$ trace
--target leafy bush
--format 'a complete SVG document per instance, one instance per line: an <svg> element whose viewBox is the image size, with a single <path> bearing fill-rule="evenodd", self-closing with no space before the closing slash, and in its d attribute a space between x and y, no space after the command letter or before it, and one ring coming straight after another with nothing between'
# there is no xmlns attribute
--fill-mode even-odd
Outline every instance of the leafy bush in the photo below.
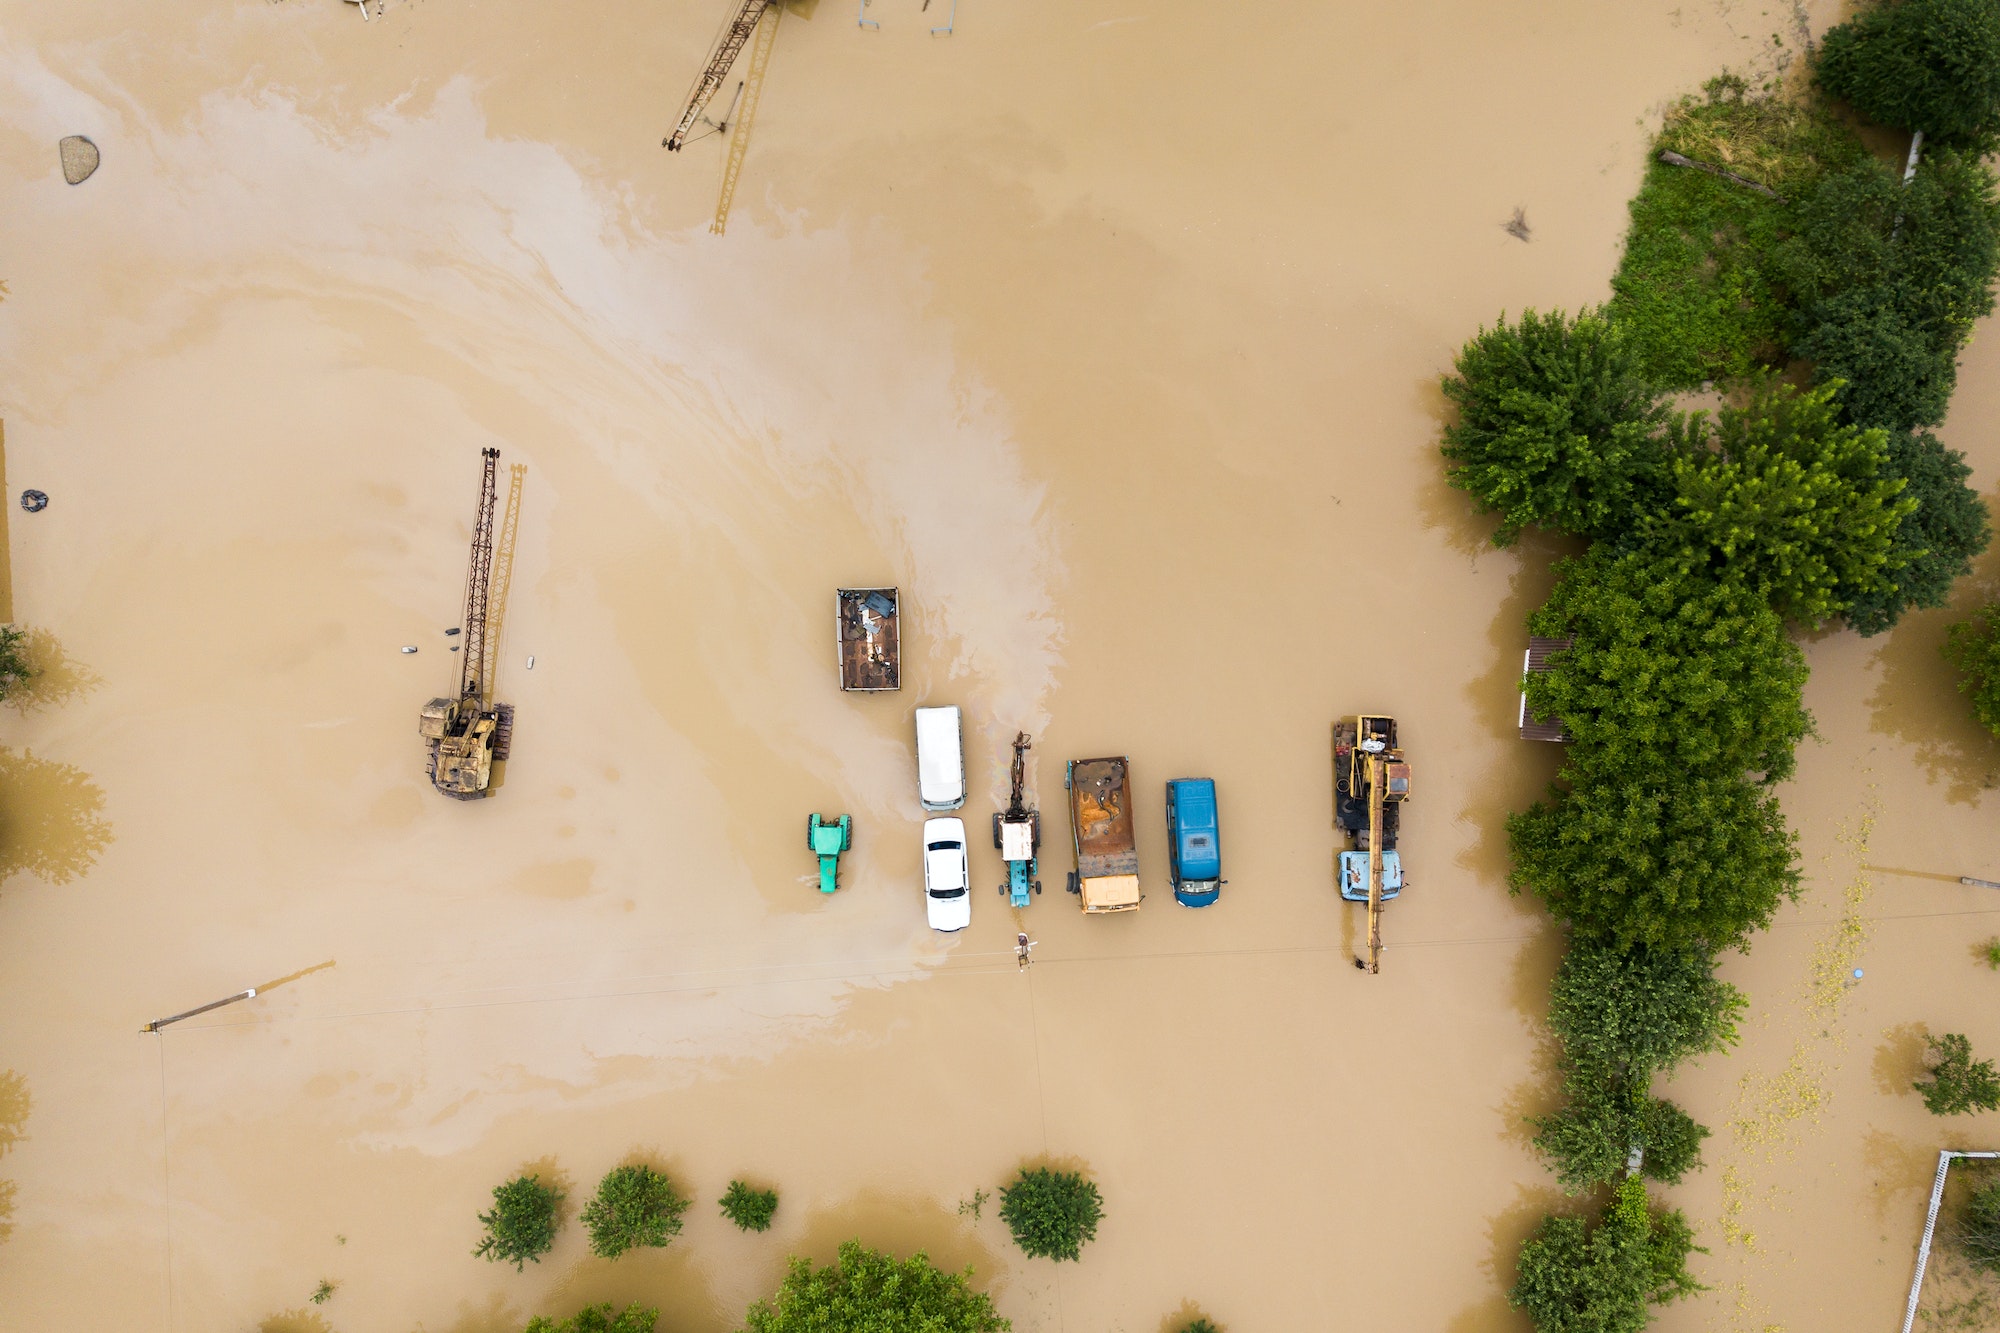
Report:
<svg viewBox="0 0 2000 1333"><path fill-rule="evenodd" d="M1929 1055L1932 1066L1930 1076L1914 1083L1929 1110L1936 1115L1953 1115L2000 1108L2000 1077L1991 1061L1973 1061L1968 1037L1961 1034L1947 1033L1940 1037L1928 1037Z"/></svg>
<svg viewBox="0 0 2000 1333"><path fill-rule="evenodd" d="M934 1267L922 1252L902 1263L851 1241L842 1245L835 1264L816 1270L809 1260L793 1258L781 1287L769 1302L757 1301L747 1313L745 1333L817 1333L837 1329L844 1333L1004 1333L1012 1324L997 1314L989 1297L970 1288L971 1267L960 1274L947 1274Z"/></svg>
<svg viewBox="0 0 2000 1333"><path fill-rule="evenodd" d="M1956 1233L1957 1246L1974 1268L1990 1275L2000 1276L2000 1180L1992 1180L1973 1192L1966 1202Z"/></svg>
<svg viewBox="0 0 2000 1333"><path fill-rule="evenodd" d="M1766 927L1777 907L1799 892L1795 836L1789 832L1776 799L1764 788L1735 777L1698 775L1664 763L1635 763L1619 771L1591 764L1575 750L1562 774L1569 786L1507 821L1514 860L1509 886L1534 891L1553 915L1573 923L1578 932L1624 948L1641 945L1707 951L1737 946L1753 931Z"/></svg>
<svg viewBox="0 0 2000 1333"><path fill-rule="evenodd" d="M1686 771L1738 776L1754 770L1777 780L1791 773L1793 748L1812 726L1801 700L1808 667L1763 598L1741 584L1718 583L1680 565L1636 552L1621 554L1602 546L1556 567L1559 580L1547 603L1529 619L1531 634L1575 638L1573 647L1554 656L1550 670L1526 678L1529 709L1539 717L1560 717L1576 743L1572 753L1590 752L1599 771L1623 771L1655 759Z"/></svg>
<svg viewBox="0 0 2000 1333"><path fill-rule="evenodd" d="M1503 520L1493 539L1496 545L1511 545L1525 525L1541 526L1581 536L1604 536L1626 527L1660 490L1665 461L1653 433L1665 417L1657 393L1641 379L1629 347L1602 315L1587 310L1571 322L1560 311L1541 316L1530 309L1511 327L1504 322L1482 331L1461 350L1442 388L1458 409L1460 419L1445 430L1443 445L1452 483L1474 496L1483 512L1498 512Z"/></svg>
<svg viewBox="0 0 2000 1333"><path fill-rule="evenodd" d="M494 1208L478 1216L487 1233L472 1253L491 1261L514 1262L519 1272L529 1260L537 1261L553 1247L560 1222L558 1207L565 1194L552 1186L542 1184L536 1175L523 1175L494 1189Z"/></svg>
<svg viewBox="0 0 2000 1333"><path fill-rule="evenodd" d="M1748 1001L1737 987L1715 978L1710 954L1641 947L1622 951L1585 937L1573 940L1552 982L1549 1025L1560 1041L1566 1058L1579 1068L1642 1077L1669 1072L1690 1056L1724 1050L1736 1041L1738 1020Z"/></svg>
<svg viewBox="0 0 2000 1333"><path fill-rule="evenodd" d="M0 702L20 691L38 674L29 657L29 637L26 631L11 625L0 625Z"/></svg>
<svg viewBox="0 0 2000 1333"><path fill-rule="evenodd" d="M1563 1188L1573 1194L1617 1180L1626 1170L1632 1148L1642 1149L1639 1173L1672 1185L1700 1164L1700 1144L1710 1133L1674 1102L1645 1094L1642 1083L1621 1078L1581 1076L1571 1069L1563 1082L1567 1101L1558 1112L1531 1120L1538 1130L1534 1145L1548 1158Z"/></svg>
<svg viewBox="0 0 2000 1333"><path fill-rule="evenodd" d="M1821 86L1876 123L1908 131L1919 130L1942 144L1985 145L2000 131L2000 10L1989 0L1905 0L1867 10L1825 34L1815 70Z"/></svg>
<svg viewBox="0 0 2000 1333"><path fill-rule="evenodd" d="M1703 413L1683 418L1676 425L1677 454L1672 463L1674 508L1646 537L1660 549L1725 583L1738 583L1764 596L1779 615L1816 622L1840 611L1856 597L1878 591L1897 526L1916 502L1901 497L1902 481L1882 476L1888 453L1886 434L1840 423L1834 383L1803 393L1768 378L1755 387L1747 406L1724 406L1711 429Z"/></svg>
<svg viewBox="0 0 2000 1333"><path fill-rule="evenodd" d="M580 1216L589 1233L591 1252L601 1258L615 1258L633 1247L659 1247L667 1245L682 1229L681 1217L692 1201L680 1194L668 1177L643 1164L619 1166L603 1176L595 1196L585 1205Z"/></svg>
<svg viewBox="0 0 2000 1333"><path fill-rule="evenodd" d="M1092 1240L1102 1216L1101 1198L1097 1186L1076 1173L1043 1168L1023 1169L1011 1185L1002 1186L1000 1216L1008 1225L1018 1246L1029 1256L1077 1261L1082 1245Z"/></svg>
<svg viewBox="0 0 2000 1333"><path fill-rule="evenodd" d="M1651 1321L1648 1306L1681 1299L1705 1289L1686 1270L1687 1255L1697 1250L1688 1223L1677 1210L1655 1211L1649 1207L1643 1183L1634 1177L1621 1185L1615 1202L1594 1227L1580 1217L1550 1215L1522 1249L1510 1303L1527 1312L1539 1333L1638 1333Z"/></svg>
<svg viewBox="0 0 2000 1333"><path fill-rule="evenodd" d="M615 1313L613 1304L607 1302L594 1306L586 1307L566 1319L558 1321L539 1316L530 1320L524 1333L653 1333L658 1314L656 1309L632 1304Z"/></svg>
<svg viewBox="0 0 2000 1333"><path fill-rule="evenodd" d="M2000 601L1979 608L1968 620L1949 627L1943 653L1960 673L1959 689L1969 697L1975 719L2000 737Z"/></svg>
<svg viewBox="0 0 2000 1333"><path fill-rule="evenodd" d="M757 1190L740 1180L733 1180L717 1203L723 1214L742 1230L762 1232L770 1228L778 1203L777 1192L769 1190Z"/></svg>
<svg viewBox="0 0 2000 1333"><path fill-rule="evenodd" d="M1960 452L1947 449L1928 431L1892 433L1884 474L1906 480L1905 496L1916 499L1918 507L1899 524L1887 564L1889 585L1874 593L1856 598L1844 614L1849 625L1864 635L1876 635L1894 626L1907 610L1943 607L1955 582L1969 572L1971 561L1986 550L1992 535L1985 503L1965 481L1971 473Z"/></svg>

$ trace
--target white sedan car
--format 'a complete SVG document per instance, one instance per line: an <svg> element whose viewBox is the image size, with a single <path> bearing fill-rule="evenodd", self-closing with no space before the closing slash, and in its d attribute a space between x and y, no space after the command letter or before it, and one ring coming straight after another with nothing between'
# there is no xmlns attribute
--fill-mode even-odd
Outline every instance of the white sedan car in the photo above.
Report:
<svg viewBox="0 0 2000 1333"><path fill-rule="evenodd" d="M970 921L969 877L964 824L958 817L929 818L924 824L925 855L924 864L927 915L929 924L935 931L953 932L966 928Z"/></svg>

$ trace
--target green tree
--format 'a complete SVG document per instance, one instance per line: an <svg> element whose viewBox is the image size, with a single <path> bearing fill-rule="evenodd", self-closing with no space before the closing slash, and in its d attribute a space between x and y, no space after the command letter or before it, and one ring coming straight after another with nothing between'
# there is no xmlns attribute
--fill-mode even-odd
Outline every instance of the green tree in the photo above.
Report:
<svg viewBox="0 0 2000 1333"><path fill-rule="evenodd" d="M1854 598L1875 592L1885 581L1885 567L1897 527L1916 501L1900 497L1903 481L1885 477L1887 434L1841 423L1833 383L1802 393L1768 378L1756 386L1747 405L1723 407L1712 428L1703 413L1681 418L1673 432L1677 446L1671 469L1675 497L1669 514L1652 523L1647 542L1724 583L1739 583L1767 598L1780 616L1818 622L1844 609Z"/></svg>
<svg viewBox="0 0 2000 1333"><path fill-rule="evenodd" d="M1081 1246L1093 1240L1103 1211L1098 1187L1077 1173L1043 1168L1023 1168L1012 1184L1002 1187L1000 1217L1007 1223L1018 1246L1029 1256L1073 1261L1079 1258Z"/></svg>
<svg viewBox="0 0 2000 1333"><path fill-rule="evenodd" d="M1876 635L1894 626L1908 609L1938 609L1946 604L1953 584L1969 572L1971 561L1984 552L1990 542L1991 530L1985 503L1966 482L1971 473L1960 452L1945 448L1929 431L1892 433L1885 473L1908 482L1904 494L1916 500L1918 507L1899 524L1889 560L1889 585L1875 593L1856 598L1844 614L1849 625L1864 635Z"/></svg>
<svg viewBox="0 0 2000 1333"><path fill-rule="evenodd" d="M1572 321L1559 311L1540 315L1530 309L1517 324L1484 329L1460 351L1442 389L1458 409L1458 420L1444 430L1442 447L1452 484L1472 494L1482 510L1502 516L1494 544L1510 545L1524 526L1534 525L1588 537L1606 536L1624 528L1661 490L1665 460L1655 433L1666 417L1657 392L1641 378L1625 340L1601 313L1586 310Z"/></svg>
<svg viewBox="0 0 2000 1333"><path fill-rule="evenodd" d="M658 1314L657 1309L631 1304L614 1313L614 1306L607 1302L584 1308L566 1319L557 1321L541 1316L533 1317L526 1327L525 1333L653 1333Z"/></svg>
<svg viewBox="0 0 2000 1333"><path fill-rule="evenodd" d="M1522 1248L1510 1302L1528 1313L1538 1333L1638 1333L1650 1322L1649 1306L1681 1299L1705 1289L1685 1269L1689 1253L1704 1250L1693 1244L1692 1231L1678 1210L1652 1210L1642 1182L1635 1178L1623 1182L1614 1202L1595 1227L1580 1217L1550 1215Z"/></svg>
<svg viewBox="0 0 2000 1333"><path fill-rule="evenodd" d="M565 1194L554 1186L541 1183L538 1176L526 1173L494 1189L494 1207L477 1218L485 1226L485 1235L473 1253L490 1261L513 1262L519 1272L529 1260L537 1261L552 1248L561 1222L558 1207Z"/></svg>
<svg viewBox="0 0 2000 1333"><path fill-rule="evenodd" d="M1975 719L2000 737L2000 602L1993 602L1977 610L1968 620L1949 626L1943 655L1959 670L1959 689L1969 697Z"/></svg>
<svg viewBox="0 0 2000 1333"><path fill-rule="evenodd" d="M1639 1150L1639 1173L1672 1185L1700 1164L1700 1148L1710 1132L1672 1101L1646 1094L1642 1083L1620 1077L1571 1069L1564 1078L1565 1105L1553 1114L1530 1120L1537 1130L1535 1146L1547 1157L1563 1188L1572 1195L1615 1180L1630 1168L1633 1149Z"/></svg>
<svg viewBox="0 0 2000 1333"><path fill-rule="evenodd" d="M1701 952L1639 947L1623 951L1586 937L1573 940L1552 981L1549 1025L1561 1043L1565 1057L1581 1069L1647 1077L1670 1071L1691 1056L1722 1051L1735 1043L1747 1000L1738 988L1713 976L1713 956Z"/></svg>
<svg viewBox="0 0 2000 1333"><path fill-rule="evenodd" d="M1966 1202L1957 1231L1958 1247L1975 1269L1993 1276L2000 1276L2000 1180L1990 1180L1973 1192Z"/></svg>
<svg viewBox="0 0 2000 1333"><path fill-rule="evenodd" d="M777 1192L769 1190L757 1190L741 1180L733 1180L722 1197L718 1201L718 1205L725 1216L742 1230L762 1232L770 1228L778 1203Z"/></svg>
<svg viewBox="0 0 2000 1333"><path fill-rule="evenodd" d="M615 1258L634 1247L659 1247L667 1245L682 1229L682 1215L692 1202L678 1191L668 1177L643 1164L619 1166L603 1176L595 1196L583 1207L581 1217L590 1236L591 1253L603 1258Z"/></svg>
<svg viewBox="0 0 2000 1333"><path fill-rule="evenodd" d="M1797 896L1796 838L1787 830L1780 806L1767 789L1732 775L1693 774L1664 763L1634 763L1614 772L1591 763L1587 754L1573 750L1562 775L1569 786L1552 789L1549 798L1507 820L1514 861L1510 886L1535 891L1553 915L1573 923L1578 931L1624 948L1640 945L1704 952L1739 946L1748 934L1767 925L1779 904Z"/></svg>
<svg viewBox="0 0 2000 1333"><path fill-rule="evenodd" d="M29 659L29 637L26 631L11 625L0 625L0 703L17 694L39 673Z"/></svg>
<svg viewBox="0 0 2000 1333"><path fill-rule="evenodd" d="M1969 1038L1961 1034L1949 1033L1928 1039L1931 1068L1929 1076L1914 1083L1929 1110L1935 1115L1952 1115L2000 1109L2000 1076L1991 1060L1972 1060Z"/></svg>
<svg viewBox="0 0 2000 1333"><path fill-rule="evenodd" d="M1871 8L1826 33L1818 56L1816 75L1821 86L1879 124L1909 131L1921 130L1938 143L1986 146L2000 128L2000 10L1989 0L1902 0Z"/></svg>
<svg viewBox="0 0 2000 1333"><path fill-rule="evenodd" d="M1559 563L1556 589L1528 623L1531 634L1574 638L1573 647L1554 656L1551 670L1528 676L1525 687L1532 713L1562 718L1579 752L1589 751L1598 770L1620 772L1657 760L1683 771L1739 776L1753 770L1775 781L1791 774L1793 748L1812 726L1800 699L1808 672L1804 658L1762 596L1740 583L1718 582L1673 561L1599 546L1583 557Z"/></svg>
<svg viewBox="0 0 2000 1333"><path fill-rule="evenodd" d="M987 1333L1004 1333L1012 1324L997 1314L989 1297L970 1288L971 1267L958 1274L942 1273L921 1253L901 1262L852 1241L842 1244L836 1263L819 1269L806 1259L793 1258L781 1287L769 1302L759 1301L748 1310L744 1333Z"/></svg>
<svg viewBox="0 0 2000 1333"><path fill-rule="evenodd" d="M1179 1333L1223 1333L1221 1328L1205 1317L1199 1317L1183 1326Z"/></svg>

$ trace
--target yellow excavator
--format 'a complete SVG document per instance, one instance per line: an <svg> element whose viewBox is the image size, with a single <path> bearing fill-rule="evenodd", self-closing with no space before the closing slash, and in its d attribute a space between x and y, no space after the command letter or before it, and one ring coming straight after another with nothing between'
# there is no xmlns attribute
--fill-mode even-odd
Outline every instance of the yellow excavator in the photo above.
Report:
<svg viewBox="0 0 2000 1333"><path fill-rule="evenodd" d="M1344 899L1368 903L1367 958L1355 958L1355 967L1378 974L1381 949L1381 911L1384 903L1399 896L1405 884L1397 843L1400 808L1410 793L1410 766L1399 746L1395 718L1366 714L1342 719L1334 725L1336 822L1348 839L1349 847L1338 856L1340 893Z"/></svg>
<svg viewBox="0 0 2000 1333"><path fill-rule="evenodd" d="M491 702L493 658L499 644L488 640L489 598L493 567L498 448L486 448L484 452L481 491L475 520L465 598L461 668L456 696L431 698L420 714L419 733L428 748L427 773L439 791L461 801L489 796L494 764L508 759L513 721L513 706Z"/></svg>

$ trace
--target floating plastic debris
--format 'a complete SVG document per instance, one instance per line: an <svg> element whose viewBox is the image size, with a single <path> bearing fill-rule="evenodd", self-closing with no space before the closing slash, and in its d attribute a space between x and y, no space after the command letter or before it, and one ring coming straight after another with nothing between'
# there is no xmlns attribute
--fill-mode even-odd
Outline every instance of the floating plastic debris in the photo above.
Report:
<svg viewBox="0 0 2000 1333"><path fill-rule="evenodd" d="M46 493L34 489L24 490L20 498L20 505L27 512L39 512L47 506L49 499Z"/></svg>
<svg viewBox="0 0 2000 1333"><path fill-rule="evenodd" d="M400 651L404 654L413 654L419 651L416 645L404 645Z"/></svg>
<svg viewBox="0 0 2000 1333"><path fill-rule="evenodd" d="M526 668L530 670L534 668L536 659L534 655L529 655L526 660Z"/></svg>
<svg viewBox="0 0 2000 1333"><path fill-rule="evenodd" d="M101 161L100 153L93 141L86 137L73 135L62 138L59 142L59 156L64 178L72 186L80 184L94 173Z"/></svg>

